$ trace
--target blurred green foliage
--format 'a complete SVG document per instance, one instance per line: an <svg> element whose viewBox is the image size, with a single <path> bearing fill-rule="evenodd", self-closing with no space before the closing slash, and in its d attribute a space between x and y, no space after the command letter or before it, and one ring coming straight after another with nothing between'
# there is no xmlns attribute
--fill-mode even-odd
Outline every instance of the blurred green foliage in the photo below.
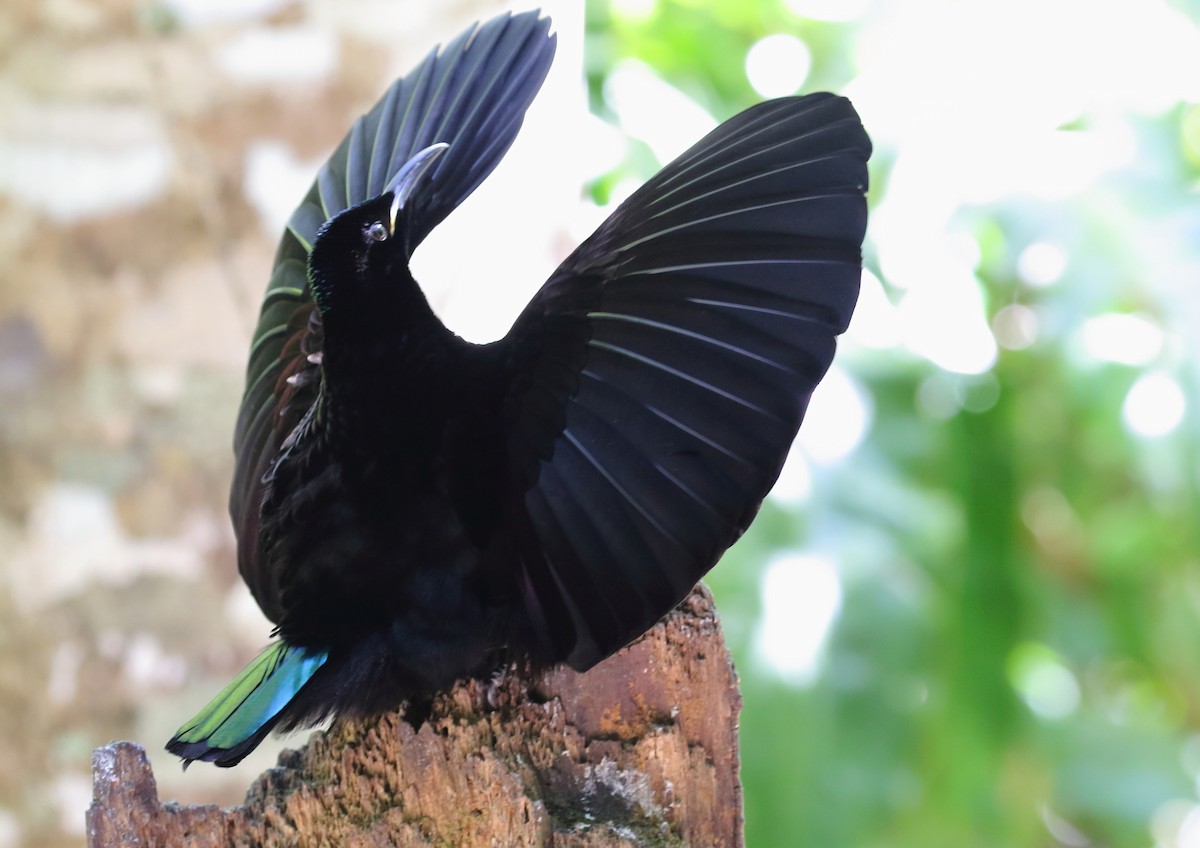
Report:
<svg viewBox="0 0 1200 848"><path fill-rule="evenodd" d="M1049 197L1015 191L987 201L957 200L949 225L978 252L971 262L986 322L1000 342L994 363L974 375L947 370L904 345L844 344L839 361L869 401L869 430L856 450L836 463L809 462L812 489L799 505L769 501L752 529L710 577L743 682L742 747L749 846L1187 846L1200 844L1196 779L1200 774L1200 438L1195 321L1200 319L1200 203L1200 104L1180 101L1162 110L1096 107L1060 128L1065 135L1115 121L1134 153L1084 186ZM721 120L761 98L748 82L744 61L750 46L771 32L802 39L812 58L803 90L853 91L860 60L881 35L871 19L913 4L874 2L852 21L806 21L781 0L666 0L616 3L592 0L588 14L589 89L595 111L620 121L604 93L609 73L634 58ZM811 681L779 674L756 648L763 607L761 585L768 563L782 551L817 552L836 563L842 599ZM1097 317L1136 315L1161 343L1136 356L1096 350ZM915 153L912 133L896 141L874 134L871 208L886 202L894 164ZM879 260L887 221L873 220L865 260L895 305L907 296ZM656 167L648 148L634 140L623 164L593 189L601 201L624 178ZM1023 267L1043 244L1054 245L1063 267L1046 274ZM1028 337L1014 339L1001 325L1015 318L1035 323ZM1136 394L1148 374L1172 391ZM1195 29L1194 7L1179 13L1179 25ZM948 168L940 191L952 191L959 175Z"/></svg>

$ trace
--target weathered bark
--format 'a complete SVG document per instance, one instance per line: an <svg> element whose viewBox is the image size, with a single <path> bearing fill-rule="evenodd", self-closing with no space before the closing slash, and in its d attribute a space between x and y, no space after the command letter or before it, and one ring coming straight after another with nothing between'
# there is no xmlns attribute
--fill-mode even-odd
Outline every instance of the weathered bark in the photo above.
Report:
<svg viewBox="0 0 1200 848"><path fill-rule="evenodd" d="M562 668L532 677L513 675L492 687L468 681L434 700L430 716L416 728L393 712L366 723L341 722L299 751L289 751L252 786L242 807L162 805L141 747L117 742L94 752L94 799L87 815L90 848L125 846L348 846L557 846L567 848L648 845L742 846L742 816L736 733L741 698L708 591L699 589L643 639L583 675Z"/></svg>

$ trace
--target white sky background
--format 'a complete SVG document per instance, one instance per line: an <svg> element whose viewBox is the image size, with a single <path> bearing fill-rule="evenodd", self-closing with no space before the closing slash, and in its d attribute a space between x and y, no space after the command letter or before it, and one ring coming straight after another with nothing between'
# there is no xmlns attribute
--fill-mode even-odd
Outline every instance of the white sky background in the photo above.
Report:
<svg viewBox="0 0 1200 848"><path fill-rule="evenodd" d="M602 221L602 215L580 199L584 185L616 164L621 142L611 128L589 114L583 77L583 4L558 0L539 5L553 20L558 39L556 57L547 80L529 110L517 140L491 176L423 243L413 258L413 271L440 316L453 331L475 342L491 341L503 335L532 295L574 247Z"/></svg>
<svg viewBox="0 0 1200 848"><path fill-rule="evenodd" d="M1037 315L1028 310L1003 316L1019 321L988 328L975 268L979 250L970 234L955 230L954 215L964 207L1027 199L1064 204L1084 202L1106 177L1137 165L1148 152L1139 148L1132 119L1161 114L1181 102L1200 103L1200 33L1191 20L1161 0L964 2L891 2L877 5L859 42L860 76L847 88L879 148L896 153L886 193L874 212L869 236L885 281L899 291L895 310L874 299L867 321L894 321L905 348L954 374L981 374L993 365L1006 329L1023 337L1009 347L1027 346L1037 339ZM1111 314L1094 318L1073 331L1089 361L1162 366L1164 329L1147 317ZM1174 377L1165 372L1137 384L1137 411L1123 419L1135 436L1153 438L1169 434L1183 420L1182 393ZM1027 286L1053 285L1070 268L1070 246L1040 242L1023 253L1018 270ZM1146 280L1147 288L1163 288L1160 281Z"/></svg>

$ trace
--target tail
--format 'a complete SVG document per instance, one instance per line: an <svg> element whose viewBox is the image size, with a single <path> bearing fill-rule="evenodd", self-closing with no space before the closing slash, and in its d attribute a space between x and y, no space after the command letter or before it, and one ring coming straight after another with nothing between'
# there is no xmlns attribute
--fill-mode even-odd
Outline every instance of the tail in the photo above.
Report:
<svg viewBox="0 0 1200 848"><path fill-rule="evenodd" d="M312 652L277 641L261 652L237 677L194 717L179 729L165 748L184 760L184 768L195 760L212 762L221 767L230 767L237 764L261 742L280 720L286 707L327 660L328 652Z"/></svg>

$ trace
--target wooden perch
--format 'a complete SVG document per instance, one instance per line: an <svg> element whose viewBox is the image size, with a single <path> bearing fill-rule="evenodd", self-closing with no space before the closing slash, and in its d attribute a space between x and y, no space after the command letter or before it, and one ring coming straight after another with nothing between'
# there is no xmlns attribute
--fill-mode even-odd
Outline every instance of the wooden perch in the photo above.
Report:
<svg viewBox="0 0 1200 848"><path fill-rule="evenodd" d="M288 751L252 785L242 807L181 806L159 802L153 774L140 746L120 741L93 752L94 800L86 816L90 848L126 846L348 846L555 846L559 848L607 848L611 846L742 846L742 798L738 777L737 722L741 699L709 593L700 587L642 639L583 675L561 668L536 676L511 675L496 685L470 681L435 699L429 717L416 728L395 712L365 723L340 722L299 751Z"/></svg>

